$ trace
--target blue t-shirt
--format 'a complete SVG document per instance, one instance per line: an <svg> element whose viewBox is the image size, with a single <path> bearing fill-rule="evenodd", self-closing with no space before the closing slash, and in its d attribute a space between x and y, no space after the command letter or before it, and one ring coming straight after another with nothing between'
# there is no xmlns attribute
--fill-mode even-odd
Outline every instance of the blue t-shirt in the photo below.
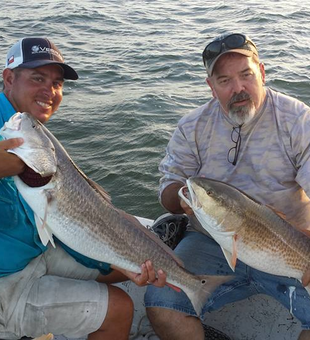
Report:
<svg viewBox="0 0 310 340"><path fill-rule="evenodd" d="M25 268L31 260L43 253L47 248L40 241L34 219L33 213L31 209L19 193L15 185L12 177L0 178L0 277L9 275ZM90 268L95 268L105 275L112 271L109 264L93 260L78 253L69 248L56 239L56 241L72 256L79 262ZM0 128L5 124L16 111L4 94L0 92Z"/></svg>

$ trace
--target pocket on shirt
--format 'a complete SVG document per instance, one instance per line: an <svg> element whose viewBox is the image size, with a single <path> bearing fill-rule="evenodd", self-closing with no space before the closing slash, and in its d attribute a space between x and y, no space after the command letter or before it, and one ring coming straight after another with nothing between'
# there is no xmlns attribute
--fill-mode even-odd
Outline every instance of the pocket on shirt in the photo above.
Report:
<svg viewBox="0 0 310 340"><path fill-rule="evenodd" d="M17 225L18 219L18 208L16 202L14 202L6 197L4 197L0 195L0 230L4 230L15 227Z"/></svg>

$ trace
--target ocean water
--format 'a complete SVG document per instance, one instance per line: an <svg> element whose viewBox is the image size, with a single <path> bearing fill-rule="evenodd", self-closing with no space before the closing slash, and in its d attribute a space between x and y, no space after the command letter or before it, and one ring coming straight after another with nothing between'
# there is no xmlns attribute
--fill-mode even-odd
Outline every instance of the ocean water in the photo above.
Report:
<svg viewBox="0 0 310 340"><path fill-rule="evenodd" d="M158 165L164 154L167 143L179 119L193 109L209 100L212 95L205 81L206 75L202 61L201 54L206 44L214 37L225 32L238 32L248 34L258 46L261 60L266 64L267 85L300 99L310 105L310 89L309 85L310 69L310 10L307 2L292 0L242 1L205 1L131 0L28 0L24 2L12 0L0 11L0 62L3 66L8 48L19 39L25 36L45 36L50 38L61 50L67 62L77 70L80 76L78 81L66 81L63 103L47 126L63 144L75 162L87 175L105 188L111 194L114 205L133 214L155 219L163 210L156 199L159 178Z"/></svg>

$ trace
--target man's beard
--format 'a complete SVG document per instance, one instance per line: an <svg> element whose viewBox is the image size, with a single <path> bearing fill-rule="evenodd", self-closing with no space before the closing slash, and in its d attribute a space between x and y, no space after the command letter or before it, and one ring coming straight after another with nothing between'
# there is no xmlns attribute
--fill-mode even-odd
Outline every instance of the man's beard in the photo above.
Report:
<svg viewBox="0 0 310 340"><path fill-rule="evenodd" d="M236 124L241 125L248 122L254 118L256 112L255 108L254 103L250 95L243 91L238 94L234 95L229 102L228 105L229 112L228 113L229 118L233 120ZM246 105L238 106L233 106L233 103L238 102L243 100L249 100L249 101Z"/></svg>

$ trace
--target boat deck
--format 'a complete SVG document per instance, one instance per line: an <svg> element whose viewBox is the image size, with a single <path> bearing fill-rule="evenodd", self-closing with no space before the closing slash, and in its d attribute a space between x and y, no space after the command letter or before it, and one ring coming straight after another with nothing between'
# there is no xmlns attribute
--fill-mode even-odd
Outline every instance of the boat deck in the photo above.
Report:
<svg viewBox="0 0 310 340"><path fill-rule="evenodd" d="M220 330L230 336L232 340L297 340L299 334L301 330L300 322L290 315L290 314L281 304L269 297L264 295L257 295L242 301L228 305L221 309L207 314L205 318L205 323L215 328ZM143 303L143 299L145 288L140 288L129 281L118 285L128 293L134 301L135 305L135 313L130 340L160 340L155 334L145 314L145 309ZM64 336L55 336L55 340L67 340ZM79 340L86 340L84 338Z"/></svg>

